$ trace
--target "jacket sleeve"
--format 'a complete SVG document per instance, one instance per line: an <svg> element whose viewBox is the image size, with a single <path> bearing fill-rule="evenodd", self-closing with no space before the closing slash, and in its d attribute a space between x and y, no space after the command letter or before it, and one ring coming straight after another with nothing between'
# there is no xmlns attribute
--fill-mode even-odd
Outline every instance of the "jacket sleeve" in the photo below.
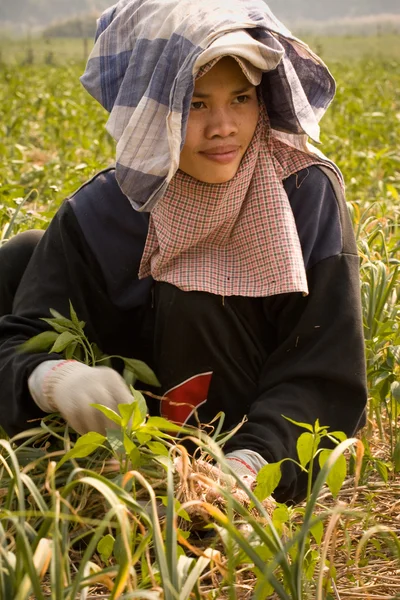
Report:
<svg viewBox="0 0 400 600"><path fill-rule="evenodd" d="M284 419L284 415L296 421L313 425L317 419L332 431L344 431L349 437L361 426L367 397L359 275L359 262L355 240L343 195L335 194L329 177L316 166L291 177L285 184L296 221L307 272L309 295L304 297L300 294L285 294L264 299L265 318L276 328L276 346L265 363L259 382L259 392L248 413L248 421L226 445L227 452L244 448L258 452L267 462L275 462L287 457L297 459L296 442L303 430ZM282 478L274 496L279 501L298 501L305 496L306 478L292 462L284 461L282 468Z"/></svg>
<svg viewBox="0 0 400 600"><path fill-rule="evenodd" d="M86 322L85 330L87 337L105 352L140 358L146 361L147 356L141 356L141 346L138 342L148 284L137 282L145 287L138 305L134 310L123 310L111 300L103 271L81 228L69 199L60 208L35 250L21 281L14 300L13 314L5 316L0 320L0 424L10 436L33 425L28 421L44 416L29 395L27 381L34 368L45 360L61 358L58 354L41 353L37 354L22 353L17 350L24 341L50 328L41 318L50 316L49 308L55 309L65 316L69 316L69 303L70 299L80 319ZM104 244L108 243L104 236Z"/></svg>

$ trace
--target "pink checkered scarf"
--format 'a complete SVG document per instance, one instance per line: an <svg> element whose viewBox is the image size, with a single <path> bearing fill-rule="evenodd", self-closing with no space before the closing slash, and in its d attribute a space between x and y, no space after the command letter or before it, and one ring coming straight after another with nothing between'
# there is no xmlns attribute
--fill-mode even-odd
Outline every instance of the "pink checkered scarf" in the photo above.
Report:
<svg viewBox="0 0 400 600"><path fill-rule="evenodd" d="M295 221L282 181L290 175L314 164L333 165L326 161L291 147L273 137L266 112L262 105L255 134L234 178L224 184L210 184L201 182L178 170L168 186L166 193L151 212L148 234L138 277L152 276L155 280L168 282L185 291L196 290L224 296L234 295L260 297L291 292L308 293L307 279Z"/></svg>

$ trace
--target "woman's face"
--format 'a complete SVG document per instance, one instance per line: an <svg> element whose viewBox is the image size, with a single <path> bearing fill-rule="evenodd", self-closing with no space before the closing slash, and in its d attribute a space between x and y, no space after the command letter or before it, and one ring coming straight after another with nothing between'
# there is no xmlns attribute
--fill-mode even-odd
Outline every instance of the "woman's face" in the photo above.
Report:
<svg viewBox="0 0 400 600"><path fill-rule="evenodd" d="M214 184L227 182L234 177L253 136L258 121L259 109L256 87L248 81L237 62L232 57L224 57L209 71L202 77L196 81L187 128L185 143L181 152L179 168L189 175L201 181Z"/></svg>

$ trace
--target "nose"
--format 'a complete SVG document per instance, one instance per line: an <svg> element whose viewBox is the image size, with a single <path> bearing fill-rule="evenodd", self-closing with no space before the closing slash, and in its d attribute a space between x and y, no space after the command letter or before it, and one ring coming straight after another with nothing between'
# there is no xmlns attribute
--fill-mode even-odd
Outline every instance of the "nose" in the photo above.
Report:
<svg viewBox="0 0 400 600"><path fill-rule="evenodd" d="M207 123L205 129L205 134L208 139L211 139L217 137L225 138L237 134L239 129L239 125L237 121L237 115L230 108L218 108L220 109L215 109L209 112Z"/></svg>

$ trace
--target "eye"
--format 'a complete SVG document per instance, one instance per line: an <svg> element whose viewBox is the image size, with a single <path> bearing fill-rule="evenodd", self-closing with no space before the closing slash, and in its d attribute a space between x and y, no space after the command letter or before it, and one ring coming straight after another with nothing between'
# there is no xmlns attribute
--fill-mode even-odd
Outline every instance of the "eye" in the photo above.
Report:
<svg viewBox="0 0 400 600"><path fill-rule="evenodd" d="M243 104L247 102L250 98L250 96L246 95L241 95L236 97L234 102L238 104Z"/></svg>
<svg viewBox="0 0 400 600"><path fill-rule="evenodd" d="M204 103L201 101L196 101L191 103L191 109L195 110L199 110L204 107Z"/></svg>

